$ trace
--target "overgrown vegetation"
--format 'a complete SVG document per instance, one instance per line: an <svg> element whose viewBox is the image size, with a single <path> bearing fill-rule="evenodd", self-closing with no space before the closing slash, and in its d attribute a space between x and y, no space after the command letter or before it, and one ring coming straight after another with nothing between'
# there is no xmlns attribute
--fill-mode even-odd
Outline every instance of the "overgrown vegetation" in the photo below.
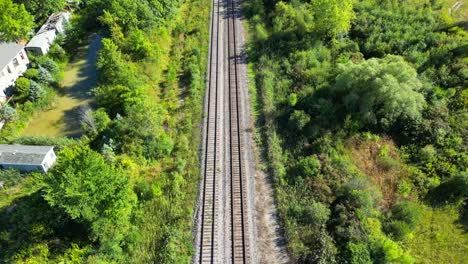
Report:
<svg viewBox="0 0 468 264"><path fill-rule="evenodd" d="M443 243L462 244L466 237L452 221L459 221L466 226L466 206L467 200L466 169L468 164L467 141L467 95L466 32L453 22L440 1L361 0L357 1L256 1L244 2L244 10L249 19L250 31L249 55L254 73L254 84L259 111L258 122L263 146L275 184L275 193L291 256L299 263L405 263L424 262L426 255L415 252L419 241L424 240L424 248L437 243L438 231L436 238L421 231L429 220L431 211L444 204L450 204L458 216L444 219L450 223L431 223L438 226L450 225L458 235ZM467 248L438 246L431 249L443 251L427 257L435 260L434 255L451 256L447 259L436 258L438 263L462 262Z"/></svg>
<svg viewBox="0 0 468 264"><path fill-rule="evenodd" d="M21 175L14 198L3 204L0 210L0 261L18 263L42 262L53 263L189 263L192 251L192 218L198 179L198 123L201 118L208 36L209 4L204 0L172 1L88 0L83 2L63 43L65 50L72 51L87 32L99 30L104 37L99 55L99 85L92 92L96 99L97 107L83 115L83 127L86 134L81 139L63 141L59 139L14 137L5 129L1 136L10 143L58 145L58 164L46 175ZM50 75L41 74L44 68L54 76L54 67L49 58L34 58L35 70L30 70L17 85L18 100L32 101L31 88L37 80ZM0 195L13 193L11 188L0 189ZM16 181L16 174L7 177L8 181Z"/></svg>

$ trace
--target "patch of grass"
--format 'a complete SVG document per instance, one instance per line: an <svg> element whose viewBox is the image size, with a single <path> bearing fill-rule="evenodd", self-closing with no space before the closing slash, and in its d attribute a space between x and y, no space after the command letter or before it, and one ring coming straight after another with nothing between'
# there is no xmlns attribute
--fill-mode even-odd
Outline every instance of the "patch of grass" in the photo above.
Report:
<svg viewBox="0 0 468 264"><path fill-rule="evenodd" d="M5 174L6 171L1 171L0 177L0 181L6 182L4 188L0 188L0 209L10 206L14 200L31 194L35 192L40 189L41 185L39 180L41 175L37 174L18 174L11 177ZM19 177L16 176L19 175Z"/></svg>
<svg viewBox="0 0 468 264"><path fill-rule="evenodd" d="M402 243L411 251L411 255L416 259L416 263L436 263L440 264L447 263L453 264L458 263L466 263L466 256L468 256L468 235L464 230L462 225L458 221L459 218L457 206L448 206L437 208L431 208L422 204L422 215L421 220L413 234L406 240Z"/></svg>
<svg viewBox="0 0 468 264"><path fill-rule="evenodd" d="M468 19L468 1L466 0L443 0L443 12L447 12L452 18L455 22L466 22Z"/></svg>
<svg viewBox="0 0 468 264"><path fill-rule="evenodd" d="M381 203L383 207L388 208L395 203L398 197L398 183L408 175L406 168L400 159L397 148L392 140L388 138L379 138L353 137L348 142L349 156L352 157L353 163L365 174L366 174L373 183L380 188L383 196Z"/></svg>

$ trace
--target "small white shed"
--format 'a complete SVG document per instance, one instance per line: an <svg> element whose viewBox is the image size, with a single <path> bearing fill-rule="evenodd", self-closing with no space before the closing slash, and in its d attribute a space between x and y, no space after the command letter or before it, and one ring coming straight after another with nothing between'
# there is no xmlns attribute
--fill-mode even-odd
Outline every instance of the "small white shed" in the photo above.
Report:
<svg viewBox="0 0 468 264"><path fill-rule="evenodd" d="M34 36L29 42L26 47L26 49L36 55L43 55L47 54L51 46L57 35L56 36L55 30L50 30Z"/></svg>
<svg viewBox="0 0 468 264"><path fill-rule="evenodd" d="M56 161L56 156L52 146L42 146L20 145L10 145L0 144L0 168L5 169L13 168L23 172L39 171L44 173L48 171Z"/></svg>

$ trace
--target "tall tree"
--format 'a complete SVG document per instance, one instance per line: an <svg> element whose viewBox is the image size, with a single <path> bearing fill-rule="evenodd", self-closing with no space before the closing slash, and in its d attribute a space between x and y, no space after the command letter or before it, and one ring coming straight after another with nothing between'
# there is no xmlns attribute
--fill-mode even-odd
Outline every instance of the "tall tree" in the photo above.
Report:
<svg viewBox="0 0 468 264"><path fill-rule="evenodd" d="M62 208L71 218L86 223L90 223L94 238L99 240L102 250L117 259L121 251L120 242L124 239L129 227L129 218L136 198L130 187L128 179L117 170L107 164L102 156L88 147L81 147L77 146L62 151L57 164L45 178L45 198L51 206Z"/></svg>
<svg viewBox="0 0 468 264"><path fill-rule="evenodd" d="M351 20L354 16L353 9L353 0L313 0L310 2L311 10L314 15L314 28L315 32L325 36L329 36L333 37L346 32L350 29L351 24Z"/></svg>
<svg viewBox="0 0 468 264"><path fill-rule="evenodd" d="M0 0L0 41L14 41L26 38L28 33L30 32L34 25L34 20L33 16L28 13L25 8L23 4L16 4L11 1L13 0Z"/></svg>
<svg viewBox="0 0 468 264"><path fill-rule="evenodd" d="M34 14L36 21L40 21L44 20L52 14L52 13L60 11L64 8L66 1L64 0L16 0L14 1L20 4L24 4L24 5L26 9L29 13Z"/></svg>
<svg viewBox="0 0 468 264"><path fill-rule="evenodd" d="M340 103L346 107L346 112L350 113L363 124L368 125L376 125L385 128L390 126L400 118L404 118L408 120L421 118L421 112L425 104L425 100L423 96L420 92L422 84L418 78L416 70L401 57L390 55L382 59L371 59L359 64L348 63L340 65L339 69L339 73L335 80L335 84L332 92L337 95Z"/></svg>

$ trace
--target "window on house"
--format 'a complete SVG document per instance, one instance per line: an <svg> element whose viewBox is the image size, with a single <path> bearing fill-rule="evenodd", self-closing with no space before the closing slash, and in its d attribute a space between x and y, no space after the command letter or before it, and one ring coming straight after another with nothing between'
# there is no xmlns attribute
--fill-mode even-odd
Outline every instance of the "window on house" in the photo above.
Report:
<svg viewBox="0 0 468 264"><path fill-rule="evenodd" d="M21 59L24 60L25 59L23 51L21 51L20 54Z"/></svg>
<svg viewBox="0 0 468 264"><path fill-rule="evenodd" d="M15 57L13 60L13 65L16 67L20 66L19 65L19 63L17 59Z"/></svg>
<svg viewBox="0 0 468 264"><path fill-rule="evenodd" d="M5 75L3 71L4 70L0 71L0 78L3 78Z"/></svg>
<svg viewBox="0 0 468 264"><path fill-rule="evenodd" d="M9 74L10 73L11 75L12 72L9 66L7 66L7 70Z"/></svg>

